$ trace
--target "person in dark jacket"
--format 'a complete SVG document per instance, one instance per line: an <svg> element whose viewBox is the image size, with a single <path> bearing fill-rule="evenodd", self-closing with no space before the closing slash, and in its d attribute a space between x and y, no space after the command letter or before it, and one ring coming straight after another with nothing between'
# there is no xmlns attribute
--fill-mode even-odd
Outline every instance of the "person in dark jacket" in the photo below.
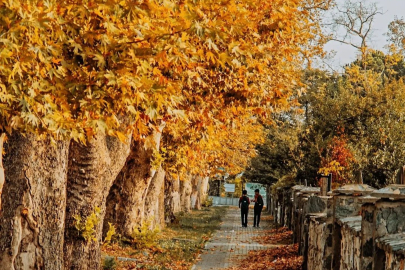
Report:
<svg viewBox="0 0 405 270"><path fill-rule="evenodd" d="M259 192L259 189L256 189L255 192L255 196L253 201L251 202L255 202L254 209L254 223L253 227L259 227L261 213L264 205L263 199Z"/></svg>
<svg viewBox="0 0 405 270"><path fill-rule="evenodd" d="M247 221L248 213L250 202L249 198L247 196L247 191L245 190L243 190L242 195L239 200L239 207L241 210L241 215L242 227L247 227Z"/></svg>

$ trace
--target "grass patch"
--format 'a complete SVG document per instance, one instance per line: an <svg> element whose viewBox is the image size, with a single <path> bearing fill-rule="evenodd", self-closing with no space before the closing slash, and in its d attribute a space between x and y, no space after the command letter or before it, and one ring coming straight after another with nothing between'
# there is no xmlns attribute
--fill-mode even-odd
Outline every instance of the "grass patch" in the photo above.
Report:
<svg viewBox="0 0 405 270"><path fill-rule="evenodd" d="M124 262L118 260L116 270L137 269L160 270L182 270L190 269L198 255L203 249L206 241L210 239L213 233L218 229L221 222L221 218L226 210L226 207L208 207L201 210L194 210L190 213L182 213L178 215L178 222L168 226L157 235L157 245L150 247L146 247L141 249L134 246L116 243L103 247L103 253L112 256L130 258L137 261Z"/></svg>

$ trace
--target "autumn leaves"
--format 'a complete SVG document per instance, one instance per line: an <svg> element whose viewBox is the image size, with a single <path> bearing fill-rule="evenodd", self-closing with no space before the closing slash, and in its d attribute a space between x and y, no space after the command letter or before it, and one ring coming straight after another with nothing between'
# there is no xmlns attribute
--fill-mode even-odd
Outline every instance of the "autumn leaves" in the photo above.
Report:
<svg viewBox="0 0 405 270"><path fill-rule="evenodd" d="M89 0L80 1L40 0L25 1L9 0L0 2L0 130L11 138L7 149L17 149L6 157L6 181L2 202L9 202L9 212L0 214L0 220L9 225L13 219L23 219L14 208L26 203L22 194L28 194L33 204L28 207L30 212L45 218L34 231L27 231L27 235L34 247L29 253L52 269L79 267L89 269L98 263L99 246L96 242L85 242L75 230L74 216L79 215L85 220L99 206L104 217L108 194L119 173L137 190L130 190L134 198L139 193L145 196L161 188L165 175L178 179L188 179L194 175L214 175L218 167L226 168L228 173L239 173L255 153L255 145L263 139L263 124L272 123L271 116L297 102L290 98L293 88L300 87L300 70L304 61L320 50L318 39L320 28L318 24L319 9L310 7L324 5L322 0L233 1L223 0L176 1ZM18 249L19 242L13 242L8 239L23 239L16 234L10 235L0 231L0 243ZM1 248L0 257L12 265L16 259L26 256L24 252L9 257L6 248ZM56 237L44 247L35 246L42 234ZM61 201L57 212L62 216L55 218L50 210L53 201ZM51 153L61 159L57 166L43 153ZM103 217L96 229L96 238L100 240ZM158 182L153 182L157 170L161 176ZM18 150L25 154L19 157L11 155ZM49 178L36 177L49 172ZM35 251L43 248L46 252L42 255ZM134 207L130 205L126 212L132 213ZM50 257L59 258L52 263ZM121 188L117 194L125 194ZM145 208L156 206L152 203Z"/></svg>
<svg viewBox="0 0 405 270"><path fill-rule="evenodd" d="M306 1L143 1L135 3L131 1L67 1L36 1L25 3L10 0L0 5L1 48L0 71L0 109L2 130L52 134L55 139L71 138L84 143L99 132L125 140L125 133L131 133L136 140L145 140L163 120L167 123L167 149L176 148L178 153L168 150L168 159L175 160L169 168L176 173L196 165L187 161L205 154L212 162L202 168L231 165L239 170L244 163L219 164L225 153L210 153L212 146L230 137L243 137L250 150L260 136L258 118L265 119L273 112L288 106L291 88L299 84L297 66L310 54L318 49L317 45L311 47L309 42L319 34L319 27L312 19L318 15L316 10L305 10ZM255 135L251 138L239 130L241 126L249 127ZM233 141L233 149L239 149L244 143ZM181 160L184 155L190 156L185 160Z"/></svg>

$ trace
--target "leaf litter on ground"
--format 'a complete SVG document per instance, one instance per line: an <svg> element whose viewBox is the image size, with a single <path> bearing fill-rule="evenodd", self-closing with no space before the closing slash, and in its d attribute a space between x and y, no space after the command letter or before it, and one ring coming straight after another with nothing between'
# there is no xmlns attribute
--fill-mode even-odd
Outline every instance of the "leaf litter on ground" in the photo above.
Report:
<svg viewBox="0 0 405 270"><path fill-rule="evenodd" d="M293 234L293 232L287 229L289 228L285 227L283 227L279 228L270 230L264 230L259 233L264 234L266 235L261 235L253 238L254 241L256 241L261 244L276 244L274 243L282 244L290 242Z"/></svg>
<svg viewBox="0 0 405 270"><path fill-rule="evenodd" d="M258 232L262 235L253 238L253 240L263 245L268 244L281 245L263 250L257 250L249 251L248 255L238 259L237 266L229 268L228 270L298 270L302 270L303 257L298 255L298 244L291 244L292 236L293 232L289 230L285 226L277 229L265 230ZM273 218L268 218L270 222Z"/></svg>

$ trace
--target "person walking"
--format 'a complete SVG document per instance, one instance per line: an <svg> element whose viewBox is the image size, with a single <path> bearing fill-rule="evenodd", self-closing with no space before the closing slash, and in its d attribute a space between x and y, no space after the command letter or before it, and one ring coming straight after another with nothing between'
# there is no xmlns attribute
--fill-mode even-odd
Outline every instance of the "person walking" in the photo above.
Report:
<svg viewBox="0 0 405 270"><path fill-rule="evenodd" d="M245 190L243 190L242 195L239 200L239 207L241 211L241 215L242 227L247 227L247 221L248 213L250 202L249 198L247 196L247 191Z"/></svg>
<svg viewBox="0 0 405 270"><path fill-rule="evenodd" d="M260 192L259 189L256 189L255 192L255 196L253 201L251 202L255 202L254 209L254 223L253 227L259 227L261 213L264 205L263 199L259 192Z"/></svg>

